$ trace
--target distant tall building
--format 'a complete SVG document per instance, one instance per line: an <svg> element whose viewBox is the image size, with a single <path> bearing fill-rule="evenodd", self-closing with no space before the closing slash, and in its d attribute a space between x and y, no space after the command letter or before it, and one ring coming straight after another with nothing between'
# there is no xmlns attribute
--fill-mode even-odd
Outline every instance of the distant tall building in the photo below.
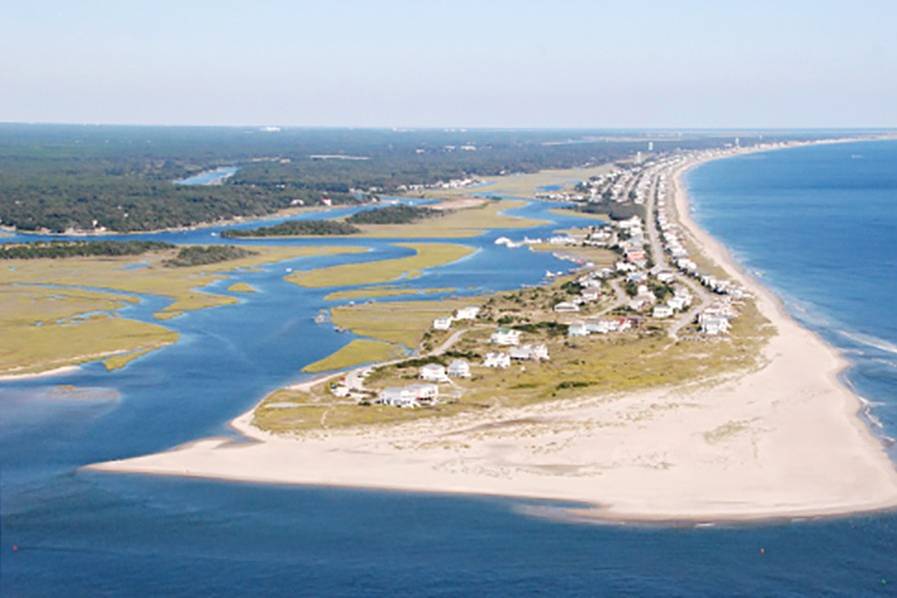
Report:
<svg viewBox="0 0 897 598"><path fill-rule="evenodd" d="M638 151L635 158L636 162L641 162L642 160L642 152L640 151Z"/></svg>
<svg viewBox="0 0 897 598"><path fill-rule="evenodd" d="M649 141L648 144L648 151L654 152L654 143L653 141Z"/></svg>
<svg viewBox="0 0 897 598"><path fill-rule="evenodd" d="M735 145L736 147L740 147L740 139L741 138L737 137L735 139Z"/></svg>

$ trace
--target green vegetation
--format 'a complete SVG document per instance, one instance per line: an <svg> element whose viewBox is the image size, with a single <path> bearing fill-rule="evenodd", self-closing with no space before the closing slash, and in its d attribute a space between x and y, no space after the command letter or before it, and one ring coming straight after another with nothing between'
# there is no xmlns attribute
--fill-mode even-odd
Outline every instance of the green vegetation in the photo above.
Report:
<svg viewBox="0 0 897 598"><path fill-rule="evenodd" d="M102 256L132 256L165 249L170 249L175 246L168 243L145 241L52 241L17 244L6 244L0 245L0 259L32 259L49 258L53 259L73 257Z"/></svg>
<svg viewBox="0 0 897 598"><path fill-rule="evenodd" d="M166 260L162 263L167 267L178 268L209 265L248 257L256 254L256 252L238 247L226 245L212 245L208 246L189 246L180 248L174 257Z"/></svg>
<svg viewBox="0 0 897 598"><path fill-rule="evenodd" d="M576 205L576 210L584 214L589 214L596 215L602 218L606 216L615 221L626 220L634 216L637 216L644 220L646 215L644 206L630 202L620 203L615 201L602 199L601 201Z"/></svg>
<svg viewBox="0 0 897 598"><path fill-rule="evenodd" d="M285 129L275 134L245 127L159 127L4 124L0 126L0 223L26 230L63 231L67 229L133 231L188 226L230 218L260 216L301 205L352 204L362 201L371 193L400 193L409 185L431 184L470 176L493 177L508 172L534 173L541 170L610 163L644 148L644 140L602 131L419 130L359 129ZM483 190L531 198L542 184L563 184L586 178L594 168L578 173L543 174L529 182L525 177L501 177ZM654 139L655 151L718 147L732 139L696 134ZM221 166L238 166L236 174L217 186L189 186L174 184L175 180ZM362 160L319 159L319 155L360 156ZM475 145L478 151L457 151L460 145ZM435 192L446 194L468 193L464 189ZM785 136L765 135L765 142Z"/></svg>
<svg viewBox="0 0 897 598"><path fill-rule="evenodd" d="M230 238L253 237L274 237L307 236L351 235L361 232L359 228L345 222L333 220L304 220L300 221L288 221L275 225L253 229L230 230L222 232L222 237Z"/></svg>
<svg viewBox="0 0 897 598"><path fill-rule="evenodd" d="M498 228L525 228L547 224L545 221L504 215L503 211L525 205L525 202L518 200L503 200L501 201L489 201L485 203L453 210L442 216L408 224L383 224L362 226L362 235L366 237L389 238L456 238L477 236L488 230Z"/></svg>
<svg viewBox="0 0 897 598"><path fill-rule="evenodd" d="M286 280L305 287L320 287L345 286L389 282L405 278L416 278L425 269L454 262L474 252L473 248L464 245L429 243L399 243L395 245L415 250L413 256L355 264L347 264L305 271L296 272L287 276Z"/></svg>
<svg viewBox="0 0 897 598"><path fill-rule="evenodd" d="M375 340L361 339L354 339L342 348L325 358L315 362L303 368L303 372L315 373L333 370L338 370L367 363L381 362L401 357L403 353L399 347L393 344Z"/></svg>
<svg viewBox="0 0 897 598"><path fill-rule="evenodd" d="M445 215L444 211L425 207L405 205L401 204L388 206L382 208L357 212L346 219L347 223L356 224L408 224L436 216Z"/></svg>
<svg viewBox="0 0 897 598"><path fill-rule="evenodd" d="M177 341L178 334L161 326L126 319L105 313L114 311L134 301L131 297L116 294L67 289L0 284L0 375L35 373L110 357L106 364L110 369L121 366L139 355Z"/></svg>

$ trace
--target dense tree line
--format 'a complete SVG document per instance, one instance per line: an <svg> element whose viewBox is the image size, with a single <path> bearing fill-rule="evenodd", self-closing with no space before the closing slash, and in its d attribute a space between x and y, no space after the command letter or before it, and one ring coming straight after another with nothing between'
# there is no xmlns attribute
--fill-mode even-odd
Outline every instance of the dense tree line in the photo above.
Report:
<svg viewBox="0 0 897 598"><path fill-rule="evenodd" d="M444 214L444 212L430 208L418 206L400 205L392 205L377 209L360 211L347 218L346 221L353 224L408 224L419 220Z"/></svg>
<svg viewBox="0 0 897 598"><path fill-rule="evenodd" d="M717 147L734 139L719 133L699 133L520 130L432 130L398 131L383 129L287 129L272 133L253 128L81 126L1 124L0 129L0 224L27 230L105 229L131 231L187 226L239 216L247 217L267 215L289 206L360 202L364 192L389 193L409 184L428 184L475 174L483 176L612 161L646 149L647 138L652 140L656 151ZM237 173L219 186L178 186L173 181L218 166L239 166ZM811 138L815 133L791 134L766 133L761 140ZM742 146L761 138L740 134Z"/></svg>
<svg viewBox="0 0 897 598"><path fill-rule="evenodd" d="M360 232L359 228L343 221L329 220L311 220L307 221L289 221L274 225L252 229L232 230L224 231L221 235L228 238L255 237L309 236L340 235L350 235Z"/></svg>
<svg viewBox="0 0 897 598"><path fill-rule="evenodd" d="M23 244L0 244L0 259L27 259L108 256L128 256L139 255L150 252L173 248L175 246L169 243L146 241L55 241L51 242L39 242Z"/></svg>
<svg viewBox="0 0 897 598"><path fill-rule="evenodd" d="M595 202L590 202L576 205L577 210L585 213L600 214L607 214L613 220L617 221L630 219L633 215L645 219L645 211L644 206L630 202L622 203L610 200L603 199Z"/></svg>
<svg viewBox="0 0 897 598"><path fill-rule="evenodd" d="M186 267L213 264L242 258L257 254L256 252L242 248L229 245L214 245L210 246L188 246L180 248L176 256L163 262L166 267Z"/></svg>

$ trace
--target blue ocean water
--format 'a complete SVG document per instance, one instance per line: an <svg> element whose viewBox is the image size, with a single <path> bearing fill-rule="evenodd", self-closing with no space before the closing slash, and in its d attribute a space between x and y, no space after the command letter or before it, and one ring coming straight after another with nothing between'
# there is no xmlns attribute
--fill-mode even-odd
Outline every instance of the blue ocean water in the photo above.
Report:
<svg viewBox="0 0 897 598"><path fill-rule="evenodd" d="M0 384L0 523L0 594L7 596L102 595L391 595L401 593L436 595L664 595L893 595L897 586L897 515L883 514L828 520L706 527L666 527L575 524L532 516L521 500L275 486L79 472L82 464L160 450L203 436L228 433L226 423L274 387L298 379L301 366L327 354L352 338L313 321L327 290L299 289L281 280L285 269L373 259L405 252L386 241L357 240L373 250L370 254L298 260L252 272L236 272L227 283L246 280L261 290L236 305L200 311L166 322L180 332L183 340L111 374L94 365L58 378ZM709 164L691 174L700 220L811 315L821 331L847 330L892 343L896 337L852 325L863 318L842 314L830 294L854 292L836 284L816 299L812 277L795 284L791 277L843 266L847 260L817 261L823 252L812 244L792 243L796 273L777 261L775 218L788 222L787 233L822 239L811 230L792 230L816 225L812 217L792 215L787 188L827 187L813 178L860 165L861 159L842 160L843 155L880 153L877 164L852 179L872 190L871 205L885 197L897 163L897 145L863 144L860 149L837 146L773 153ZM467 242L479 249L473 256L406 283L418 287L453 286L470 293L538 283L546 270L566 267L549 255L495 247L498 230ZM894 379L867 377L857 365L849 377L871 400L891 404ZM856 220L854 232L842 232L846 241L889 217L865 208L863 189L850 191L851 203L871 221ZM535 201L517 213L554 220L554 224L512 234L535 236L572 223ZM220 228L142 236L175 242L217 242ZM166 300L145 295L128 316L146 320ZM869 275L894 290L894 277L877 260ZM897 252L886 226L877 250L894 259ZM88 393L75 396L58 392L58 384L74 384ZM740 180L737 190L754 189L739 200L732 191L731 178ZM894 325L895 313L886 307L876 313ZM741 216L729 221L724 201ZM766 200L779 210L752 209ZM777 183L767 173L783 172Z"/></svg>
<svg viewBox="0 0 897 598"><path fill-rule="evenodd" d="M891 438L897 437L897 208L897 141L883 141L813 146L756 154L708 163L686 176L697 220L713 234L724 241L741 263L775 289L794 316L845 352L851 364L845 378L871 405L870 415L877 432Z"/></svg>

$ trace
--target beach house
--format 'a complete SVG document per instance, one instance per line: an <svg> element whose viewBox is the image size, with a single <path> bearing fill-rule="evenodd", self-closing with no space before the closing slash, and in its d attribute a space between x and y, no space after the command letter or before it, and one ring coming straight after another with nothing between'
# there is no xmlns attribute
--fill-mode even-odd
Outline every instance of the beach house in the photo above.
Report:
<svg viewBox="0 0 897 598"><path fill-rule="evenodd" d="M554 306L554 311L557 313L572 313L579 312L580 308L577 304L570 302L560 302Z"/></svg>
<svg viewBox="0 0 897 598"><path fill-rule="evenodd" d="M457 310L456 311L454 316L455 320L474 320L477 318L481 308L474 306L470 306L468 307L464 307Z"/></svg>
<svg viewBox="0 0 897 598"><path fill-rule="evenodd" d="M423 384L413 384L406 387L414 396L418 402L434 402L438 399L439 393L439 388L434 384L427 383Z"/></svg>
<svg viewBox="0 0 897 598"><path fill-rule="evenodd" d="M544 344L528 344L518 347L512 348L509 353L509 357L514 360L530 360L534 361L549 360L549 352L547 346Z"/></svg>
<svg viewBox="0 0 897 598"><path fill-rule="evenodd" d="M435 382L447 382L449 379L446 372L446 368L440 364L433 363L427 364L421 367L419 371L419 378L426 381Z"/></svg>
<svg viewBox="0 0 897 598"><path fill-rule="evenodd" d="M702 314L699 317L700 331L704 334L711 336L716 336L727 333L730 328L730 324L728 318L720 315Z"/></svg>
<svg viewBox="0 0 897 598"><path fill-rule="evenodd" d="M510 367L511 361L510 356L506 353L490 352L485 355L485 358L483 364L484 367L493 368L499 368L504 369Z"/></svg>
<svg viewBox="0 0 897 598"><path fill-rule="evenodd" d="M433 324L433 329L438 330L444 331L450 329L452 324L452 317L442 317L434 319Z"/></svg>
<svg viewBox="0 0 897 598"><path fill-rule="evenodd" d="M652 315L654 318L661 319L670 318L673 314L673 308L668 305L658 305L653 308Z"/></svg>
<svg viewBox="0 0 897 598"><path fill-rule="evenodd" d="M387 387L380 391L378 395L378 400L381 404L391 406L406 408L410 408L418 406L418 402L416 397L413 392L406 387Z"/></svg>
<svg viewBox="0 0 897 598"><path fill-rule="evenodd" d="M490 343L503 346L515 346L519 344L520 336L520 331L506 328L499 328L490 336Z"/></svg>
<svg viewBox="0 0 897 598"><path fill-rule="evenodd" d="M447 373L450 378L470 378L471 376L470 364L465 359L454 359L449 365Z"/></svg>

